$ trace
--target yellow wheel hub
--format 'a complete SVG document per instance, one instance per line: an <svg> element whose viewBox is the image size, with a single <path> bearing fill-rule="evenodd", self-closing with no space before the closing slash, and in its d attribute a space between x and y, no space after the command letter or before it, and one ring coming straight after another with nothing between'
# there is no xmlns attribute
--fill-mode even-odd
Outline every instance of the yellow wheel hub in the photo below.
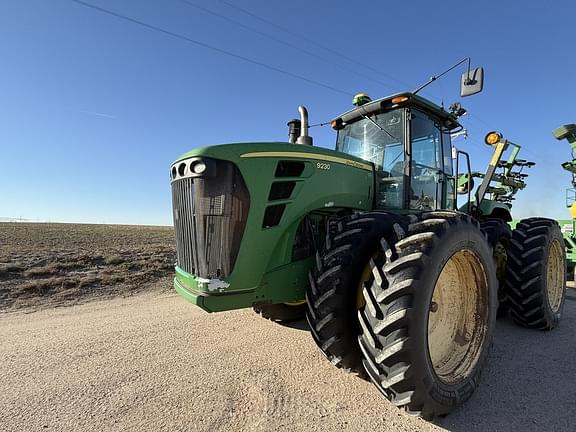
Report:
<svg viewBox="0 0 576 432"><path fill-rule="evenodd" d="M558 312L562 303L563 295L564 295L565 269L562 248L558 240L553 240L550 246L547 263L547 272L546 270L547 285L546 283L548 302L554 314Z"/></svg>
<svg viewBox="0 0 576 432"><path fill-rule="evenodd" d="M302 305L306 303L306 300L301 300L297 301L285 302L284 304L288 306L298 306Z"/></svg>
<svg viewBox="0 0 576 432"><path fill-rule="evenodd" d="M444 266L436 282L430 303L428 321L428 346L429 356L434 370L438 378L446 384L455 384L469 376L477 363L483 350L488 329L488 283L483 264L477 255L469 249L463 249L453 254Z"/></svg>
<svg viewBox="0 0 576 432"><path fill-rule="evenodd" d="M360 278L357 289L357 293L356 306L359 311L365 304L365 300L363 294L363 289L366 284L370 281L372 274L372 268L370 261L365 267Z"/></svg>

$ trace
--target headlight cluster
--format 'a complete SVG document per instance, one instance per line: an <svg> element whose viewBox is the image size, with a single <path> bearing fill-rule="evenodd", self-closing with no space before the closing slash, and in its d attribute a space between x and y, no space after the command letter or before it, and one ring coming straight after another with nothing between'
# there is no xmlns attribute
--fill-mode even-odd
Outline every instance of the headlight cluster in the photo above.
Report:
<svg viewBox="0 0 576 432"><path fill-rule="evenodd" d="M208 160L199 158L193 158L185 160L175 163L171 168L171 179L172 181L183 178L192 177L198 177L203 175L207 173L209 166Z"/></svg>
<svg viewBox="0 0 576 432"><path fill-rule="evenodd" d="M199 161L191 165L191 170L196 174L201 174L205 172L207 168L206 164L202 161Z"/></svg>

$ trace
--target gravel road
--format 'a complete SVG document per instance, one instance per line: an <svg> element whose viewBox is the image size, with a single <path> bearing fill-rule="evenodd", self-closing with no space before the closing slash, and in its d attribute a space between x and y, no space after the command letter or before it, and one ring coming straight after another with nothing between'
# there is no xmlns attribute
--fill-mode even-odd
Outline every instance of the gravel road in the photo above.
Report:
<svg viewBox="0 0 576 432"><path fill-rule="evenodd" d="M128 298L98 301L76 306L43 310L33 313L16 312L0 314L0 431L60 430L65 431L154 431L158 430L207 431L377 430L382 431L489 431L576 430L573 411L576 405L576 373L573 365L576 353L576 301L567 300L564 320L559 328L549 334L520 329L507 320L499 321L489 366L484 372L482 385L469 403L437 424L428 423L399 411L383 399L371 384L335 369L319 354L302 322L292 327L284 327L262 319L248 310L208 315L171 293L151 292Z"/></svg>

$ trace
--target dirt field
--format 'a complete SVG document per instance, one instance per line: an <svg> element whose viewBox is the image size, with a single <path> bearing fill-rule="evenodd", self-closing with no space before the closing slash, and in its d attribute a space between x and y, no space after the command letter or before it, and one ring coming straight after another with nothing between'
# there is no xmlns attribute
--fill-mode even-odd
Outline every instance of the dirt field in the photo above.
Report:
<svg viewBox="0 0 576 432"><path fill-rule="evenodd" d="M208 314L189 304L171 291L169 277L173 260L172 230L168 228L71 225L32 225L0 224L0 295L0 431L132 431L155 430L178 431L440 431L576 431L573 409L576 404L576 375L573 365L576 354L576 302L571 292L560 328L548 333L521 329L506 319L498 321L492 353L479 390L467 404L435 425L409 416L385 401L372 384L336 369L318 352L303 321L288 328L265 320L248 310Z"/></svg>
<svg viewBox="0 0 576 432"><path fill-rule="evenodd" d="M0 310L68 305L85 301L90 298L133 294L164 278L168 287L175 260L174 234L171 227L124 226L118 225L44 224L13 223L0 223Z"/></svg>

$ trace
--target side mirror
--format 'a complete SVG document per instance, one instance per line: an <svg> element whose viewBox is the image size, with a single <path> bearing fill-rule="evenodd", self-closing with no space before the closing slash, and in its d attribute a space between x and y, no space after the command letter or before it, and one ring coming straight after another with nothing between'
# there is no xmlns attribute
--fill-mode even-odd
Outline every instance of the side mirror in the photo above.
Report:
<svg viewBox="0 0 576 432"><path fill-rule="evenodd" d="M460 93L461 97L471 96L480 92L483 90L483 69L484 68L480 67L475 69L470 70L462 74L461 79L461 89Z"/></svg>

